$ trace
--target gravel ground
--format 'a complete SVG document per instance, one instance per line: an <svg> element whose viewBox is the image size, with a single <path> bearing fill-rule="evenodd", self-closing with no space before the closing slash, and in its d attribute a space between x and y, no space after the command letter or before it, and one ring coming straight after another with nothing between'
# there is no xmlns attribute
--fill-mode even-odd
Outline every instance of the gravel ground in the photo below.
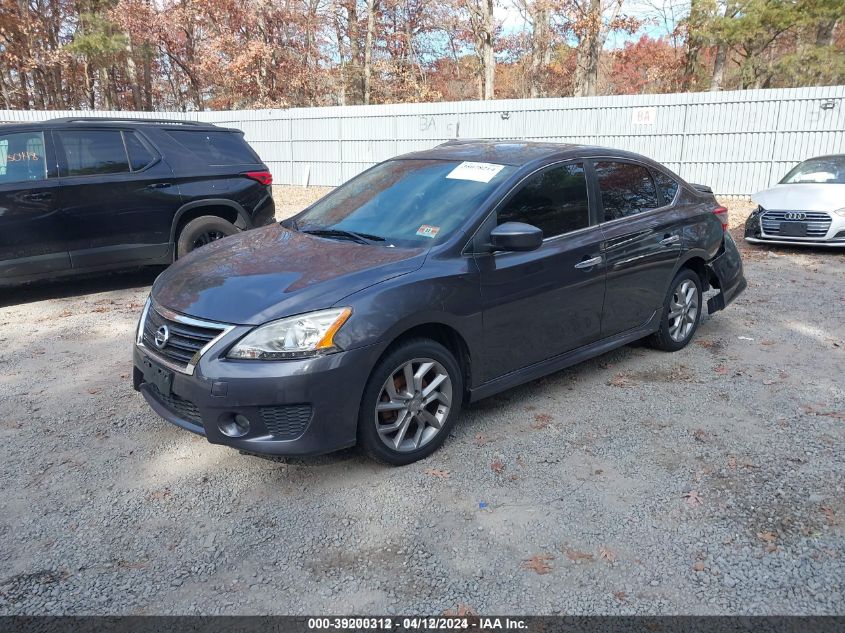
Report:
<svg viewBox="0 0 845 633"><path fill-rule="evenodd" d="M0 451L0 614L82 614L439 613L460 608L513 614L844 614L845 394L844 254L828 251L743 248L749 288L730 308L703 322L693 345L672 355L634 344L470 407L443 449L425 461L398 470L376 465L352 450L320 458L273 461L242 455L175 428L154 415L130 385L130 350L138 312L157 270L17 289L0 297ZM279 188L280 215L303 205L314 192ZM749 206L732 202L735 226Z"/></svg>

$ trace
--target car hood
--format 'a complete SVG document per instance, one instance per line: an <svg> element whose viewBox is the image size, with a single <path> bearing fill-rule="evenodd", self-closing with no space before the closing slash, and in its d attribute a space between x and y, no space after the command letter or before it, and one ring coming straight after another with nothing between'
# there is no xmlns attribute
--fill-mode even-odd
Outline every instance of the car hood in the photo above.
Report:
<svg viewBox="0 0 845 633"><path fill-rule="evenodd" d="M153 286L152 298L159 305L189 316L232 324L256 325L281 317L329 307L349 295L370 286L417 269L424 263L426 249L404 249L321 238L289 230L276 224L231 236L203 247L180 259L159 276Z"/></svg>
<svg viewBox="0 0 845 633"><path fill-rule="evenodd" d="M802 184L780 184L753 195L752 200L767 210L825 211L830 212L845 207L845 184L819 184L806 183Z"/></svg>

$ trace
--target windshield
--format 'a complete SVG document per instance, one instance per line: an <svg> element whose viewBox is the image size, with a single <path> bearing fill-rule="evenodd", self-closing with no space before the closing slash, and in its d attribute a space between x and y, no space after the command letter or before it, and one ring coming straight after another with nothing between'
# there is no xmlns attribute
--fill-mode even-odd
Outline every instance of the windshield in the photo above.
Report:
<svg viewBox="0 0 845 633"><path fill-rule="evenodd" d="M801 184L806 183L845 184L845 156L831 156L833 157L815 158L804 161L791 170L782 180L779 184Z"/></svg>
<svg viewBox="0 0 845 633"><path fill-rule="evenodd" d="M386 245L407 246L429 245L452 234L494 188L514 170L511 166L426 159L401 159L381 163L341 186L306 210L292 222L288 221L283 224L304 232L312 231L327 237L344 238L338 232L350 232Z"/></svg>

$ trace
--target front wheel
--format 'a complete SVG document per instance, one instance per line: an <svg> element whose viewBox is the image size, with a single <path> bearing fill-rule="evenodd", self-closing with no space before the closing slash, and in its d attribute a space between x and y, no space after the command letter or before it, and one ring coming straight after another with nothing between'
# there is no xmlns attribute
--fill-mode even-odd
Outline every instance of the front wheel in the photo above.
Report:
<svg viewBox="0 0 845 633"><path fill-rule="evenodd" d="M365 389L358 424L358 440L364 450L376 460L394 465L405 465L419 460L433 453L444 442L460 411L463 389L463 379L454 356L443 346L433 340L415 339L402 344L383 358L373 371Z"/></svg>
<svg viewBox="0 0 845 633"><path fill-rule="evenodd" d="M660 328L649 340L653 347L666 351L678 351L687 345L692 338L698 326L700 320L702 303L702 295L701 282L698 275L694 271L687 269L683 269L677 274L670 287L670 291L665 302Z"/></svg>

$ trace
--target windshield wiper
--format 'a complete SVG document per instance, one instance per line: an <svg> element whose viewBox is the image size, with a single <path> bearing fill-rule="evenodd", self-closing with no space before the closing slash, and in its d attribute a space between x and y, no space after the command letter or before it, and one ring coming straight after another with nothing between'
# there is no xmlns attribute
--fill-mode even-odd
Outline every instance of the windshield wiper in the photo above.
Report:
<svg viewBox="0 0 845 633"><path fill-rule="evenodd" d="M300 232L322 237L336 237L350 240L362 244L367 244L373 241L386 241L383 237L369 234L337 229L305 229Z"/></svg>

